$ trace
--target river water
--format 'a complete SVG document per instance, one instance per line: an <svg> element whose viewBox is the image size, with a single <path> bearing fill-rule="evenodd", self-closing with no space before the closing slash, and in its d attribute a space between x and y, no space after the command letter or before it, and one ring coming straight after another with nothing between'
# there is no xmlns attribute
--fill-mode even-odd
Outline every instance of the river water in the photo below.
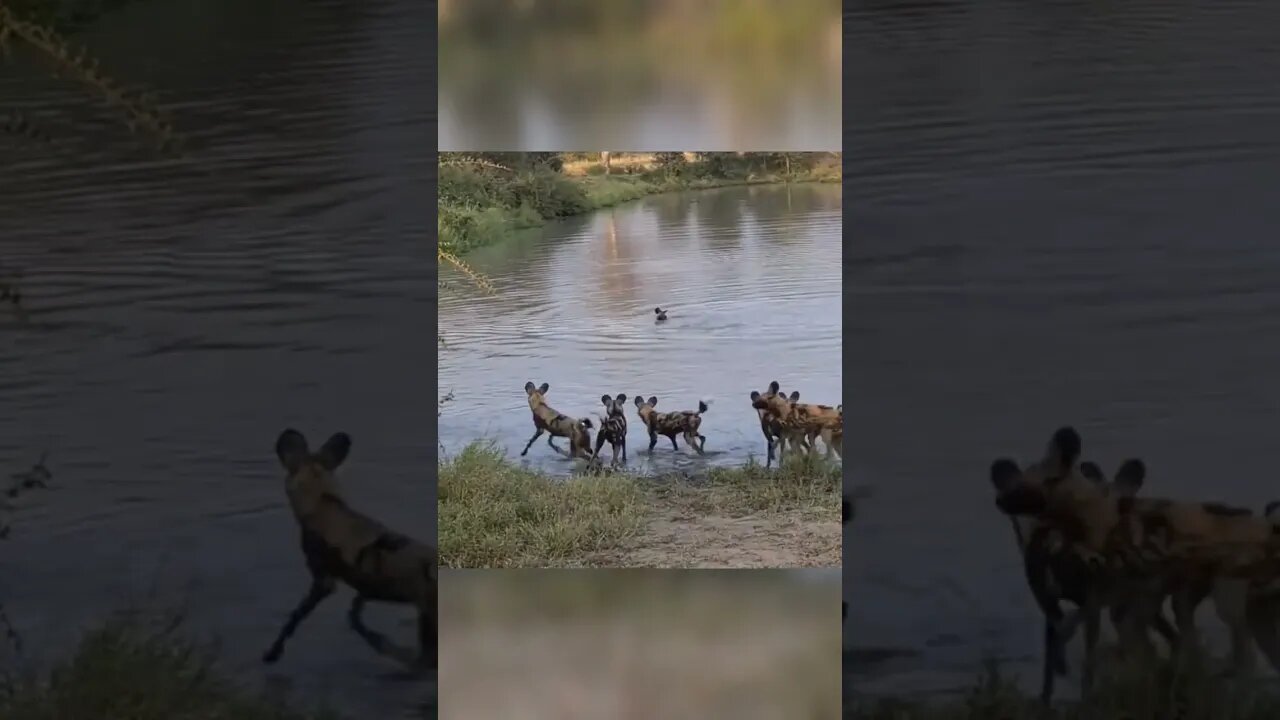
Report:
<svg viewBox="0 0 1280 720"><path fill-rule="evenodd" d="M549 382L548 404L564 414L598 420L601 395L627 394L629 468L645 473L744 463L752 453L763 462L766 447L748 395L776 380L814 402L838 404L841 393L841 275L841 187L833 183L739 187L661 195L583 216L557 221L507 242L472 252L467 261L490 278L498 291L479 297L460 282L440 300L439 325L448 347L439 354L440 391L455 393L440 419L440 440L447 454L478 438L496 440L514 459L534 432L523 384ZM698 458L682 443L675 454L664 437L650 457L632 396L658 396L658 410L694 410L702 397L713 401L703 417L706 457ZM547 448L544 434L521 461L556 474L568 473L576 465ZM668 321L656 324L654 307L668 309Z"/></svg>
<svg viewBox="0 0 1280 720"><path fill-rule="evenodd" d="M986 469L998 454L1033 459L1056 426L1072 422L1083 434L1086 454L1112 471L1124 457L1140 455L1149 463L1148 492L1260 507L1280 494L1274 471L1274 426L1280 411L1280 245L1275 241L1280 208L1273 198L1280 174L1280 53L1269 30L1280 21L1280 6L1262 2L1105 4L1057 0L1032 4L1001 0L989 3L862 4L845 18L857 117L846 142L852 213L845 289L858 309L846 329L853 356L850 475L871 491L847 537L845 584L851 606L845 643L856 651L855 680L865 691L926 692L971 683L985 655L1004 660L1008 671L1035 671L1038 618L1021 573L1010 526L994 509ZM1205 626L1218 626L1206 608Z"/></svg>
<svg viewBox="0 0 1280 720"><path fill-rule="evenodd" d="M309 584L272 445L283 428L293 425L317 443L339 429L352 434L355 449L339 477L356 507L422 539L435 538L430 442L422 437L433 394L421 379L434 348L420 321L431 306L428 216L422 211L432 159L419 148L431 105L421 79L435 71L429 50L432 8L421 2L194 2L135 3L105 19L83 38L111 72L155 89L189 139L186 159L152 160L112 126L93 123L79 95L19 65L0 75L0 96L64 138L53 148L5 143L6 167L0 174L0 278L19 269L27 316L0 309L0 473L24 470L48 450L53 486L22 501L10 540L0 545L0 596L40 662L65 653L84 626L127 604L185 602L191 632L220 640L222 660L246 682L366 717L418 713L431 683L405 679L398 666L375 656L345 625L346 593L337 594L302 626L279 665L267 670L257 660ZM409 644L415 637L412 611L374 608L368 621Z"/></svg>

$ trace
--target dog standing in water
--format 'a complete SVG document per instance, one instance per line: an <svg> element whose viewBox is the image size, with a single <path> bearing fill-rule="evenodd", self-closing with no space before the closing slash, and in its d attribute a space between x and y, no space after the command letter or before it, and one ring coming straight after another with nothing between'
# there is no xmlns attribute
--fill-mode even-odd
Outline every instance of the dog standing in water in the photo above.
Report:
<svg viewBox="0 0 1280 720"><path fill-rule="evenodd" d="M407 664L437 668L437 597L438 563L436 548L392 530L351 508L342 498L333 474L350 453L351 438L343 432L333 435L317 452L311 452L302 433L288 428L277 438L276 453L286 472L286 494L301 531L302 548L311 577L311 587L262 658L268 664L279 661L286 643L303 620L343 582L357 592L348 613L349 626L380 654L393 657ZM367 628L361 617L364 605L370 601L413 605L419 612L419 655L415 658L409 650L393 645L382 635Z"/></svg>

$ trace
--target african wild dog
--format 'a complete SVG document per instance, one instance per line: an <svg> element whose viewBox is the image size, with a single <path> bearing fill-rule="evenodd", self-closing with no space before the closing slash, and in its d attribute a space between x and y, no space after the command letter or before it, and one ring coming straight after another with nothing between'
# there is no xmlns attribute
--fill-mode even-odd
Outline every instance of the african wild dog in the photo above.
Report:
<svg viewBox="0 0 1280 720"><path fill-rule="evenodd" d="M1034 517L1012 516L1011 520L1020 552L1023 558L1026 579L1034 597L1044 616L1041 701L1047 704L1052 700L1055 676L1067 674L1065 648L1074 633L1074 625L1082 613L1108 608L1112 624L1134 642L1149 648L1148 627L1159 633L1172 648L1178 635L1159 608L1163 597L1140 584L1097 581L1083 564L1064 547L1066 540L1053 524ZM1101 469L1095 463L1085 462L1079 465L1079 474L1115 494L1132 496L1142 488L1146 467L1137 459L1123 463L1113 483L1109 483ZM1051 445L1050 451L1041 463L1027 468L1026 474L1054 472L1052 465L1056 460L1055 446ZM1071 601L1079 610L1069 622L1059 606L1060 600ZM1085 617L1087 629L1096 628L1096 617ZM1091 665L1086 663L1086 673L1091 673ZM999 472L1008 472L1003 464Z"/></svg>
<svg viewBox="0 0 1280 720"><path fill-rule="evenodd" d="M532 382L527 382L524 388L528 396L528 403L531 410L535 432L520 455L526 455L531 446L544 432L548 433L548 445L559 454L572 458L577 457L593 460L589 430L592 426L590 419L575 419L559 413L546 403L545 396L549 389L549 384L544 382L540 387L535 387ZM554 437L567 437L570 442L569 452L565 452L553 442Z"/></svg>
<svg viewBox="0 0 1280 720"><path fill-rule="evenodd" d="M702 420L701 415L708 410L708 401L700 399L697 411L677 411L666 413L660 413L655 410L658 400L656 396L651 396L647 402L638 394L634 401L640 418L647 429L650 437L649 450L653 450L657 442L658 435L667 436L673 444L673 450L678 450L676 436L682 434L687 444L699 454L703 454L705 445L705 437L698 433Z"/></svg>
<svg viewBox="0 0 1280 720"><path fill-rule="evenodd" d="M786 398L778 384L777 380L773 380L766 392L751 391L751 405L760 419L760 433L764 434L765 451L764 462L765 469L773 463L774 447L777 447L778 464L782 465L782 452L786 450L787 443L791 443L792 450L799 447L809 451L809 443L805 441L804 433L791 428L783 427L782 420L772 413L767 403L759 405L760 400L770 401L775 396ZM792 395L799 401L800 393L795 391Z"/></svg>
<svg viewBox="0 0 1280 720"><path fill-rule="evenodd" d="M827 447L826 457L830 458L833 453L842 457L843 410L831 406L799 403L799 392L792 392L790 396L785 396L776 390L779 384L775 381L770 384L770 395L761 395L753 391L752 398L754 407L758 410L766 410L779 421L784 434L800 434L807 438L810 455L816 447L815 438L821 437Z"/></svg>
<svg viewBox="0 0 1280 720"><path fill-rule="evenodd" d="M1195 643L1194 611L1223 578L1260 582L1276 575L1276 543L1269 523L1245 509L1231 508L1214 503L1195 503L1135 497L1136 492L1113 492L1073 468L1080 451L1080 437L1072 428L1062 428L1055 434L1045 461L1024 471L1006 457L992 464L992 481L997 489L997 506L1006 514L1040 519L1062 539L1064 557L1070 557L1090 587L1082 613L1086 624L1086 684L1091 683L1098 618L1108 588L1123 584L1137 589L1138 609L1127 624L1128 639L1135 640L1134 632L1151 622L1164 597L1172 596L1179 652ZM1264 645L1274 638L1274 629L1266 626L1267 613L1226 613L1234 641L1252 636L1279 671L1280 647ZM1044 565L1048 556L1027 558L1030 565ZM1238 647L1232 654L1239 660L1247 655L1246 648ZM1068 638L1072 629L1068 625L1059 635Z"/></svg>
<svg viewBox="0 0 1280 720"><path fill-rule="evenodd" d="M411 664L416 662L434 669L437 663L437 602L438 558L434 547L399 533L352 509L342 498L333 473L348 456L352 440L344 433L333 434L316 453L312 453L303 434L288 428L276 440L276 454L286 470L286 494L301 531L302 547L311 576L311 587L262 658L265 663L275 663L282 655L285 642L292 636L300 623L343 582L357 592L348 612L349 626L378 652ZM365 626L361 617L364 605L369 601L408 604L417 607L419 624L419 654L417 658Z"/></svg>
<svg viewBox="0 0 1280 720"><path fill-rule="evenodd" d="M611 398L607 395L602 395L601 400L606 409L606 413L602 420L601 427L598 433L593 455L597 458L603 445L607 440L610 444L613 452L612 466L616 466L618 462L619 450L621 450L622 463L626 464L626 446L627 424L625 417L623 405L626 401L627 395L619 393L616 398Z"/></svg>

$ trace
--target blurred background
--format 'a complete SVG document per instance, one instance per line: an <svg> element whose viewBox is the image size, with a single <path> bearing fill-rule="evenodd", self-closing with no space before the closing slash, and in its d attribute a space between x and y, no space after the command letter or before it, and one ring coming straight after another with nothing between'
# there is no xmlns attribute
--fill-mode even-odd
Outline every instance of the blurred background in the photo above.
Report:
<svg viewBox="0 0 1280 720"><path fill-rule="evenodd" d="M608 718L643 720L830 718L839 717L839 570L591 570L446 570L441 575L440 704L447 717L502 717L522 720Z"/></svg>
<svg viewBox="0 0 1280 720"><path fill-rule="evenodd" d="M580 148L667 150L839 150L842 46L840 0L439 0L439 150L562 150Z"/></svg>
<svg viewBox="0 0 1280 720"><path fill-rule="evenodd" d="M988 658L1032 689L1039 671L1040 617L1026 584L1010 523L994 509L988 467L1001 454L1030 461L1060 424L1073 423L1083 434L1085 454L1111 474L1125 457L1142 456L1150 468L1145 493L1261 508L1275 496L1274 423L1280 411L1280 250L1275 190L1280 184L1280 47L1274 40L1280 5L1249 0L1223 2L987 2L857 3L845 20L854 113L845 148L856 171L850 178L844 294L859 310L845 317L857 403L850 405L852 480L871 489L847 535L848 631L859 689L867 693L966 692ZM1205 608L1202 627L1222 651L1221 625Z"/></svg>

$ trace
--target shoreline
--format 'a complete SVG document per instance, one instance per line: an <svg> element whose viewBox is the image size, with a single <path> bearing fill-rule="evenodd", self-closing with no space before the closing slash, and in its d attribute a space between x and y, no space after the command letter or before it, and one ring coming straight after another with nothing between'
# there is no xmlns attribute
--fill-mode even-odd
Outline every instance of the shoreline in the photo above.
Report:
<svg viewBox="0 0 1280 720"><path fill-rule="evenodd" d="M694 476L679 474L638 475L620 471L554 476L510 462L493 444L475 443L439 464L440 567L463 568L557 567L670 568L839 568L842 557L842 529L837 513L841 466L816 457L790 461L784 468L767 470L751 461L742 466L710 468Z"/></svg>
<svg viewBox="0 0 1280 720"><path fill-rule="evenodd" d="M575 193L570 210L549 215L524 205L514 208L491 202L462 207L440 199L438 207L438 243L444 251L460 257L479 248L491 246L513 237L516 233L541 227L552 219L580 216L644 198L671 193L765 185L842 184L842 172L839 164L826 164L791 174L771 173L741 177L689 177L654 169L639 171L620 171L610 175L591 171L601 169L600 165L586 165L588 171L573 175L554 171L555 180Z"/></svg>

